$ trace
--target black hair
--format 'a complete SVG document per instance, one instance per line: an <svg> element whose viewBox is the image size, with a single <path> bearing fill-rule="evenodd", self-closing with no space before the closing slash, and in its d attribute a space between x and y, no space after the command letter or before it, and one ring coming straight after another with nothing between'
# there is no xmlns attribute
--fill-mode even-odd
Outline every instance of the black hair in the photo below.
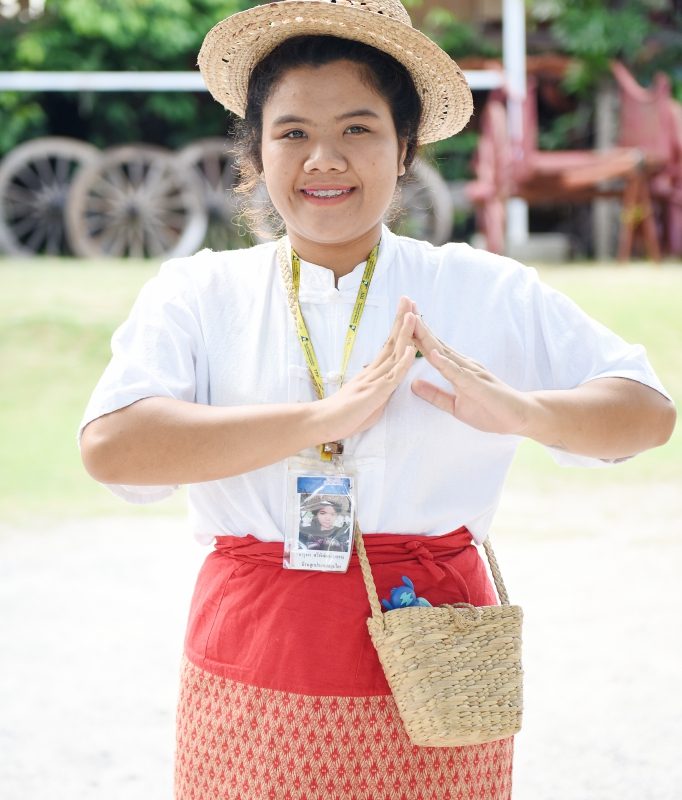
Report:
<svg viewBox="0 0 682 800"><path fill-rule="evenodd" d="M393 57L369 45L359 42L326 35L292 37L284 41L259 62L253 70L249 80L245 118L237 123L234 130L234 149L239 169L238 191L251 194L259 182L263 164L261 155L263 108L287 70L305 66L319 67L341 60L347 60L360 65L363 80L385 99L390 109L398 140L406 146L405 167L407 171L416 154L418 132L422 111L422 104L409 71ZM254 224L262 221L263 212L248 208L244 211Z"/></svg>

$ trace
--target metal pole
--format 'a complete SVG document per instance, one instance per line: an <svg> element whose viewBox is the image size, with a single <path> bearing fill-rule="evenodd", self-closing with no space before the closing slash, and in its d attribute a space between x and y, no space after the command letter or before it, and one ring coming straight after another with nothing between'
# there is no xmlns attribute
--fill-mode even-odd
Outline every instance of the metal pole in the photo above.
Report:
<svg viewBox="0 0 682 800"><path fill-rule="evenodd" d="M206 87L199 72L161 72L157 71L83 72L79 71L65 72L44 72L26 71L4 72L0 71L0 91L91 91L98 92L121 91L165 91L169 92L206 91ZM498 70L469 70L464 73L473 90L484 90L498 88L503 84Z"/></svg>
<svg viewBox="0 0 682 800"><path fill-rule="evenodd" d="M503 60L507 85L508 99L508 115L509 133L513 148L516 152L522 147L523 137L523 101L526 95L526 46L525 7L524 0L503 0ZM529 228L527 202L518 198L513 198L507 202L507 248L525 244L528 240Z"/></svg>

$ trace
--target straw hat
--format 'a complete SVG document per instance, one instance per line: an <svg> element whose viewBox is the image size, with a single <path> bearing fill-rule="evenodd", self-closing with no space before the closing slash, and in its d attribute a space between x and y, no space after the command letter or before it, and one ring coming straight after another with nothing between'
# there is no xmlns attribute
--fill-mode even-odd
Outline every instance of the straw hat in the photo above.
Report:
<svg viewBox="0 0 682 800"><path fill-rule="evenodd" d="M315 513L324 508L331 508L338 513L340 509L338 505L328 500L321 500L313 498L309 504L305 504L303 510L307 512Z"/></svg>
<svg viewBox="0 0 682 800"><path fill-rule="evenodd" d="M248 82L252 69L277 46L287 39L302 35L330 35L365 43L392 56L409 70L422 102L423 111L418 140L423 144L447 138L458 132L467 124L473 109L471 92L462 71L446 53L421 32L413 28L408 13L398 0L282 0L249 9L231 16L218 23L207 35L200 51L198 61L204 80L213 97L225 107L241 117L245 116Z"/></svg>

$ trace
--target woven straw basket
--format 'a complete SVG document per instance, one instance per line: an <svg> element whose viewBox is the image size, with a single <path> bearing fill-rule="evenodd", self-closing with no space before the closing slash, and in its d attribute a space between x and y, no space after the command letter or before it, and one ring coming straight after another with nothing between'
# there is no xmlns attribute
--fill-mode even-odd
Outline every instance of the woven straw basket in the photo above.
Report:
<svg viewBox="0 0 682 800"><path fill-rule="evenodd" d="M510 604L494 554L488 540L484 545L500 600L501 606L477 607L467 604L444 605L436 607L412 607L382 612L361 533L356 527L355 543L372 612L367 622L370 634L409 737L413 744L432 747L458 746L482 743L511 736L520 730L522 717L521 608Z"/></svg>

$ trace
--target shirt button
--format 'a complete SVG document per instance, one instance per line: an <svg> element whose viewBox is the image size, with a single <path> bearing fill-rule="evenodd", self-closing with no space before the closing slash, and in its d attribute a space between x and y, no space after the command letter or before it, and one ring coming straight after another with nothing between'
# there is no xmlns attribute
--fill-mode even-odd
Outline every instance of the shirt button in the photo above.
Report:
<svg viewBox="0 0 682 800"><path fill-rule="evenodd" d="M340 383L341 378L341 374L337 371L333 371L328 374L327 379L329 383L337 384Z"/></svg>
<svg viewBox="0 0 682 800"><path fill-rule="evenodd" d="M338 302L340 299L340 294L338 290L334 288L328 290L325 294L325 298L330 302Z"/></svg>

